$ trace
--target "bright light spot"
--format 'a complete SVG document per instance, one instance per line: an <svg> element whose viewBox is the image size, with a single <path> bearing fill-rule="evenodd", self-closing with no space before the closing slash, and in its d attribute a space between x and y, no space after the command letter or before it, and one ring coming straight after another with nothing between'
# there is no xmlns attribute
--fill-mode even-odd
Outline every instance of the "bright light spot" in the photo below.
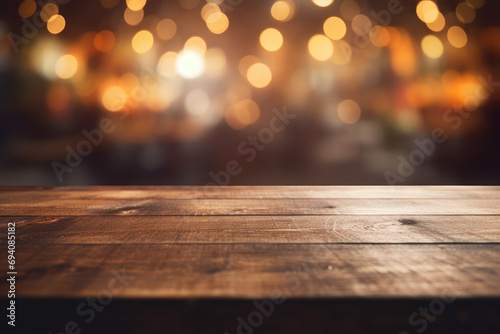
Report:
<svg viewBox="0 0 500 334"><path fill-rule="evenodd" d="M272 76L271 69L270 71L269 67L262 63L257 63L250 66L247 72L247 78L251 85L257 88L262 88L267 86L271 82Z"/></svg>
<svg viewBox="0 0 500 334"><path fill-rule="evenodd" d="M202 8L201 12L201 16L204 21L207 21L208 18L211 14L221 12L221 11L220 7L216 4L212 3L208 3Z"/></svg>
<svg viewBox="0 0 500 334"><path fill-rule="evenodd" d="M388 29L384 27L380 26L376 26L371 29L369 34L370 40L375 46L380 47L384 47L388 45L390 41L390 34Z"/></svg>
<svg viewBox="0 0 500 334"><path fill-rule="evenodd" d="M271 10L271 14L273 18L277 20L282 22L286 22L288 21L293 17L295 9L293 3L292 3L288 1L284 1L280 0L281 1L277 1L272 5Z"/></svg>
<svg viewBox="0 0 500 334"><path fill-rule="evenodd" d="M162 19L158 24L156 30L158 37L162 40L168 40L175 36L177 29L176 23L173 20L169 19Z"/></svg>
<svg viewBox="0 0 500 334"><path fill-rule="evenodd" d="M434 21L426 24L429 29L435 32L438 32L442 30L445 26L446 21L442 13L439 12L438 15L437 19Z"/></svg>
<svg viewBox="0 0 500 334"><path fill-rule="evenodd" d="M211 48L207 50L205 57L206 65L206 75L212 78L216 78L221 77L224 73L226 69L226 63L227 63L225 54L223 50L218 48Z"/></svg>
<svg viewBox="0 0 500 334"><path fill-rule="evenodd" d="M337 108L337 113L339 117L344 123L348 124L352 124L356 123L359 119L361 115L361 110L359 106L355 101L348 99L339 103L338 107Z"/></svg>
<svg viewBox="0 0 500 334"><path fill-rule="evenodd" d="M200 89L196 89L188 93L185 100L185 107L188 113L194 116L202 116L208 112L210 107L210 101L208 96L206 92Z"/></svg>
<svg viewBox="0 0 500 334"><path fill-rule="evenodd" d="M476 12L474 8L469 4L465 2L462 2L457 5L456 10L456 15L459 21L463 23L469 23L473 22L476 17Z"/></svg>
<svg viewBox="0 0 500 334"><path fill-rule="evenodd" d="M161 56L158 62L157 68L158 70L163 76L168 77L172 77L176 75L177 74L176 69L176 63L177 53L172 51L168 51L170 52L167 52Z"/></svg>
<svg viewBox="0 0 500 334"><path fill-rule="evenodd" d="M54 15L48 20L47 25L47 29L50 33L54 34L58 34L59 33L65 28L65 24L66 22L63 16L59 15Z"/></svg>
<svg viewBox="0 0 500 334"><path fill-rule="evenodd" d="M145 5L146 4L146 0L126 0L127 7L134 11L138 11L142 9Z"/></svg>
<svg viewBox="0 0 500 334"><path fill-rule="evenodd" d="M177 57L176 62L176 69L179 74L183 77L189 79L195 78L200 76L204 72L205 66L204 60L202 55L198 52L189 49L185 49L180 52Z"/></svg>
<svg viewBox="0 0 500 334"><path fill-rule="evenodd" d="M326 19L323 25L323 29L326 35L330 38L334 40L339 40L345 36L346 32L346 26L344 22L341 18L337 17L328 17L330 18Z"/></svg>
<svg viewBox="0 0 500 334"><path fill-rule="evenodd" d="M346 0L341 3L340 8L341 15L344 19L349 20L351 20L355 18L360 12L360 8L358 4L355 1L351 0Z"/></svg>
<svg viewBox="0 0 500 334"><path fill-rule="evenodd" d="M94 40L94 45L97 50L101 52L107 52L112 49L115 43L115 37L113 33L108 30L104 30L95 35Z"/></svg>
<svg viewBox="0 0 500 334"><path fill-rule="evenodd" d="M135 52L140 53L144 53L148 51L152 48L154 41L153 35L148 31L146 30L141 30L135 34L132 40L132 46Z"/></svg>
<svg viewBox="0 0 500 334"><path fill-rule="evenodd" d="M452 26L454 27L450 27L447 33L448 40L452 46L457 47L455 48L460 48L464 47L467 43L468 40L466 32L461 28L457 26Z"/></svg>
<svg viewBox="0 0 500 334"><path fill-rule="evenodd" d="M214 12L209 15L206 21L206 24L208 28L212 33L217 34L221 34L226 31L229 25L229 20L228 18L224 13L220 12Z"/></svg>
<svg viewBox="0 0 500 334"><path fill-rule="evenodd" d="M196 36L193 36L186 41L184 47L186 49L190 49L200 53L202 55L204 55L206 51L206 44L204 40L200 37Z"/></svg>
<svg viewBox="0 0 500 334"><path fill-rule="evenodd" d="M101 100L103 105L107 110L112 111L117 111L123 108L127 101L127 95L124 89L118 86L114 86L107 89L102 96Z"/></svg>
<svg viewBox="0 0 500 334"><path fill-rule="evenodd" d="M31 16L35 13L37 6L34 0L25 0L19 5L18 10L20 16L26 18L30 17Z"/></svg>
<svg viewBox="0 0 500 334"><path fill-rule="evenodd" d="M330 39L324 35L318 34L311 37L308 43L308 49L311 56L317 60L323 61L328 59L333 55L334 47Z"/></svg>
<svg viewBox="0 0 500 334"><path fill-rule="evenodd" d="M56 4L52 3L48 3L41 9L40 13L40 17L44 22L48 22L49 19L53 16L59 14L59 10Z"/></svg>
<svg viewBox="0 0 500 334"><path fill-rule="evenodd" d="M76 72L78 68L78 63L76 58L72 55L67 54L69 55L64 55L58 59L55 65L55 71L57 76L62 79L67 79L72 77Z"/></svg>
<svg viewBox="0 0 500 334"><path fill-rule="evenodd" d="M422 1L420 2L419 2L416 8L417 15L421 21L422 21L426 23L430 23L436 20L438 17L439 10L436 4L432 1Z"/></svg>
<svg viewBox="0 0 500 334"><path fill-rule="evenodd" d="M249 99L245 99L241 101L230 106L226 111L225 115L226 121L229 126L234 129L241 129L255 122L259 119L260 115L260 110L257 104L253 100Z"/></svg>
<svg viewBox="0 0 500 334"><path fill-rule="evenodd" d="M426 35L428 36L424 37L421 43L422 49L425 54L429 57L435 59L440 57L443 53L443 45L439 38L433 35Z"/></svg>
<svg viewBox="0 0 500 334"><path fill-rule="evenodd" d="M312 0L313 3L320 7L326 7L330 5L333 1L334 0Z"/></svg>
<svg viewBox="0 0 500 334"><path fill-rule="evenodd" d="M260 43L265 50L270 51L272 52L277 50L282 46L283 42L283 38L281 33L276 29L272 28L268 28L263 31L260 36Z"/></svg>
<svg viewBox="0 0 500 334"><path fill-rule="evenodd" d="M143 9L137 10L139 11L134 11L129 8L126 8L124 14L124 18L125 22L131 26L133 26L137 25L142 21L144 16L144 12Z"/></svg>

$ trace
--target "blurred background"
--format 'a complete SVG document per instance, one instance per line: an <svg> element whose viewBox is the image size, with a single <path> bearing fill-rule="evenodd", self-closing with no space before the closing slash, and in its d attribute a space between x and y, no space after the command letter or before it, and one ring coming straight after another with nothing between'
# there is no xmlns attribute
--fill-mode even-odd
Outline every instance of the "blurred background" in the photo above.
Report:
<svg viewBox="0 0 500 334"><path fill-rule="evenodd" d="M491 0L441 1L379 0L283 0L277 1L223 0L87 0L26 0L3 2L0 17L0 185L39 185L150 184L167 185L188 184L500 184L500 93L500 2Z"/></svg>

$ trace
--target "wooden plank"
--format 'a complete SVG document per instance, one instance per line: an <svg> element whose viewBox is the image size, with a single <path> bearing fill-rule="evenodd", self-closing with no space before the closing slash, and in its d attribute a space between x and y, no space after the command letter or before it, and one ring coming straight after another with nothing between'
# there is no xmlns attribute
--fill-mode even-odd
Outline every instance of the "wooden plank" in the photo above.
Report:
<svg viewBox="0 0 500 334"><path fill-rule="evenodd" d="M13 203L21 201L31 202L39 200L42 190L44 195L52 200L73 199L118 199L142 200L146 198L167 199L278 199L284 198L289 199L297 198L301 199L318 198L370 198L374 199L397 198L420 198L424 199L443 198L451 199L455 198L486 199L500 199L500 186L494 186L362 186L214 186L210 187L196 186L93 186L91 187L0 187L0 203Z"/></svg>
<svg viewBox="0 0 500 334"><path fill-rule="evenodd" d="M500 216L332 216L238 216L234 217L222 216L180 216L83 216L81 217L0 217L0 225L4 231L8 222L16 222L18 243L41 244L136 244L189 243L374 243L486 243L500 242Z"/></svg>
<svg viewBox="0 0 500 334"><path fill-rule="evenodd" d="M132 199L125 199L119 198L111 199L75 198L54 200L44 193L34 202L0 203L0 216L59 216L92 215L104 216L111 215L132 215L136 216L147 215L181 215L185 216L198 215L342 215L348 214L356 215L500 215L500 200L492 199L346 199L193 199L174 199L164 200L156 198Z"/></svg>
<svg viewBox="0 0 500 334"><path fill-rule="evenodd" d="M424 245L365 245L269 244L183 244L47 245L22 244L17 251L18 279L16 293L20 297L46 297L81 298L93 296L110 287L115 271L129 276L121 291L112 297L131 298L268 298L278 293L290 298L436 298L443 296L500 298L500 244Z"/></svg>

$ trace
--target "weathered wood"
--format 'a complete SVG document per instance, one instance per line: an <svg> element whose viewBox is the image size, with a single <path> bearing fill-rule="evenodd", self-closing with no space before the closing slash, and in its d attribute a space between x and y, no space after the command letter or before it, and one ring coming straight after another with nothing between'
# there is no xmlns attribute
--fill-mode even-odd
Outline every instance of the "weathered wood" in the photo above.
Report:
<svg viewBox="0 0 500 334"><path fill-rule="evenodd" d="M18 268L18 278L17 289L20 297L69 297L74 298L94 296L104 289L108 289L113 276L112 270L133 276L114 297L141 298L269 298L277 293L293 298L389 298L394 297L431 298L444 296L500 298L500 292L500 244L420 245L388 245L246 244L124 244L102 245L79 244L65 245L36 245L24 244L17 250Z"/></svg>
<svg viewBox="0 0 500 334"><path fill-rule="evenodd" d="M487 243L500 242L500 216L342 216L337 216L193 216L124 216L40 217L0 217L0 225L5 229L8 222L16 222L18 243L39 244L116 244L128 243L132 244L199 243L266 243L270 244L283 243Z"/></svg>
<svg viewBox="0 0 500 334"><path fill-rule="evenodd" d="M76 198L72 199L53 199L48 195L44 195L30 202L0 203L1 216L66 216L95 215L99 216L116 215L148 216L157 215L161 216L172 215L184 216L197 215L312 215L445 215L500 215L500 199L294 199L169 199L165 200L153 197L149 197L141 199L123 199L118 197L113 199Z"/></svg>

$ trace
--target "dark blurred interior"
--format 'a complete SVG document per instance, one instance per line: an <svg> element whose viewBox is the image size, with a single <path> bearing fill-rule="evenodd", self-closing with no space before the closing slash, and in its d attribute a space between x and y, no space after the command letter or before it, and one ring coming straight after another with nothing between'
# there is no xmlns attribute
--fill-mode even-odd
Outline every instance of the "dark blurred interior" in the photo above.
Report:
<svg viewBox="0 0 500 334"><path fill-rule="evenodd" d="M0 20L0 185L34 185L157 184L162 185L222 183L242 184L500 184L500 66L500 2L491 0L443 1L347 0L219 1L191 0L169 1L138 0L40 1L25 0L3 2Z"/></svg>

